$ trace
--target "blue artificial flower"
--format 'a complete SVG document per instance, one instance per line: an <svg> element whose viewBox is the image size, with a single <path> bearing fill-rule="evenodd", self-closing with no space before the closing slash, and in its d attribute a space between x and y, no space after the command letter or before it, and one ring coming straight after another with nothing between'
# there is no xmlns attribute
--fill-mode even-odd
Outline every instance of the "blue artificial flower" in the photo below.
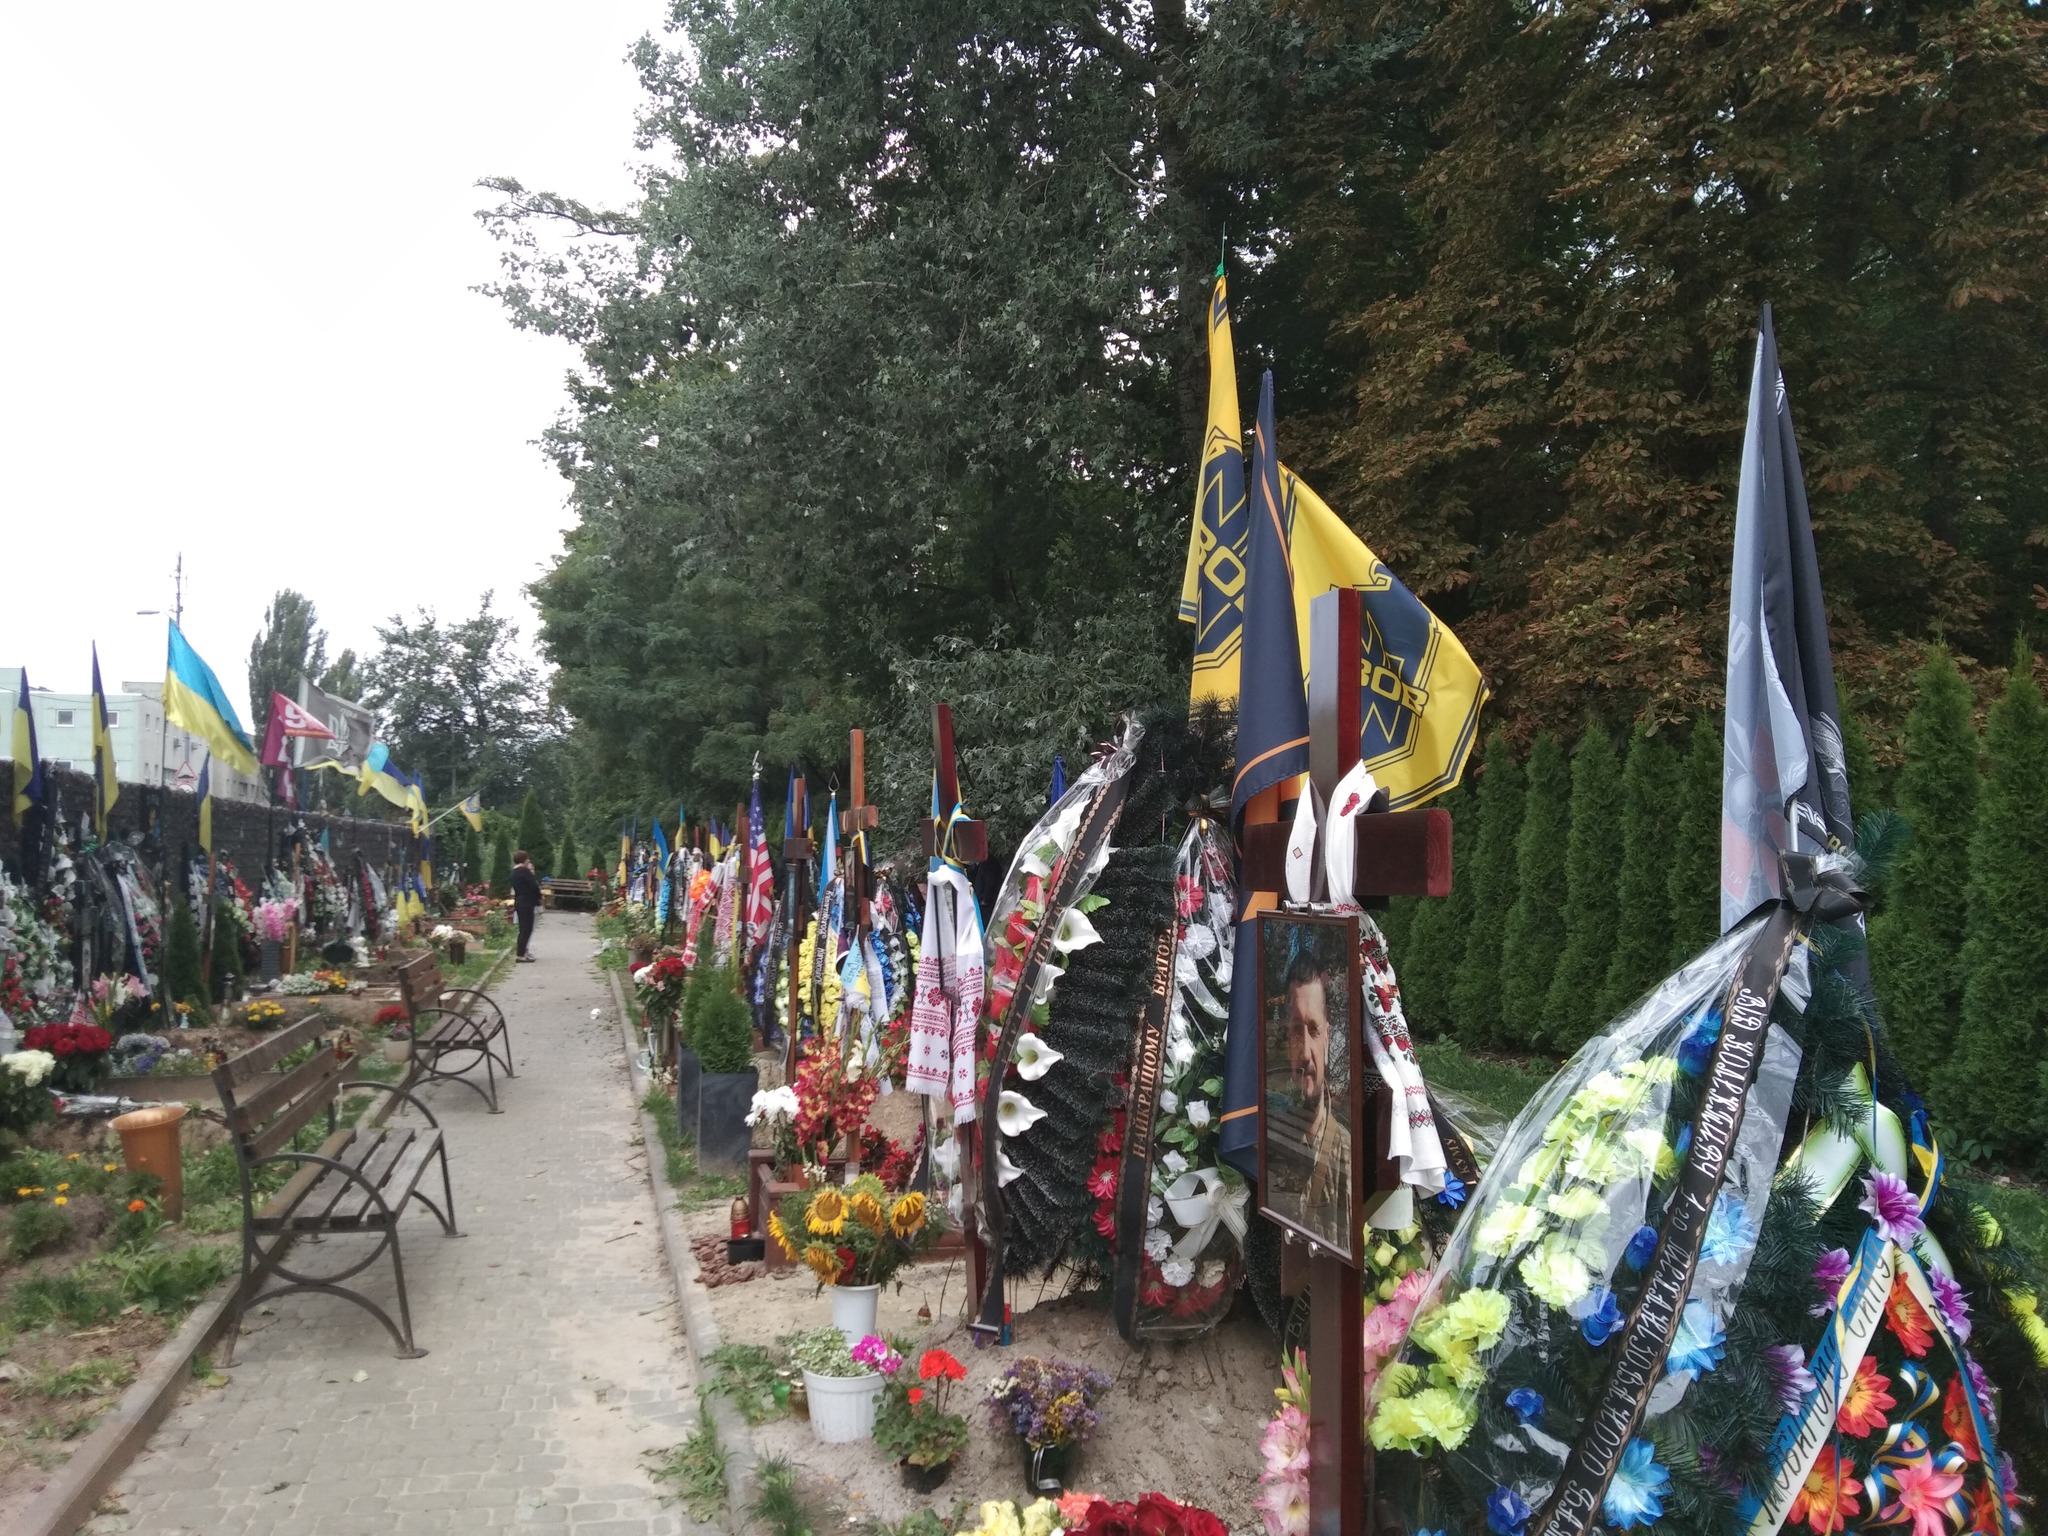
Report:
<svg viewBox="0 0 2048 1536"><path fill-rule="evenodd" d="M1486 1506L1488 1528L1498 1536L1524 1536L1526 1526L1533 1513L1530 1506L1509 1487L1498 1486L1488 1498Z"/></svg>
<svg viewBox="0 0 2048 1536"><path fill-rule="evenodd" d="M1726 1342L1725 1335L1706 1302L1696 1300L1686 1302L1667 1359L1667 1370L1671 1372L1690 1371L1701 1373L1715 1369L1723 1358Z"/></svg>
<svg viewBox="0 0 2048 1536"><path fill-rule="evenodd" d="M1655 1523L1664 1513L1663 1496L1669 1489L1671 1480L1668 1470L1654 1459L1655 1448L1647 1438L1632 1439L1624 1451L1603 1499L1603 1511L1611 1524L1624 1530Z"/></svg>
<svg viewBox="0 0 2048 1536"><path fill-rule="evenodd" d="M1626 1319L1612 1291L1603 1287L1590 1294L1580 1319L1581 1332L1589 1346L1596 1348L1601 1346L1624 1326Z"/></svg>
<svg viewBox="0 0 2048 1536"><path fill-rule="evenodd" d="M1544 1399L1540 1393L1529 1387L1520 1387L1506 1395L1506 1404L1524 1425L1533 1424L1542 1414L1545 1406Z"/></svg>
<svg viewBox="0 0 2048 1536"><path fill-rule="evenodd" d="M1624 1259L1630 1268L1640 1271L1648 1267L1655 1253L1659 1238L1658 1230L1653 1226L1646 1224L1639 1227L1629 1242L1624 1253Z"/></svg>
<svg viewBox="0 0 2048 1536"><path fill-rule="evenodd" d="M1692 1141L1693 1133L1692 1123L1688 1122L1681 1129L1673 1145L1674 1156L1681 1164L1687 1158Z"/></svg>
<svg viewBox="0 0 2048 1536"><path fill-rule="evenodd" d="M1741 1199L1724 1190L1718 1197L1711 1213L1701 1252L1702 1260L1712 1263L1733 1263L1739 1261L1756 1242L1757 1234Z"/></svg>
<svg viewBox="0 0 2048 1536"><path fill-rule="evenodd" d="M1466 1200L1468 1193L1466 1186L1455 1174L1447 1170L1444 1175L1444 1189L1435 1197L1437 1202L1455 1210ZM1425 1536L1424 1532L1417 1536Z"/></svg>
<svg viewBox="0 0 2048 1536"><path fill-rule="evenodd" d="M1680 1042L1677 1053L1679 1069L1687 1076L1698 1076L1711 1061L1713 1050L1721 1034L1722 1022L1720 1013L1717 1008L1689 1030Z"/></svg>

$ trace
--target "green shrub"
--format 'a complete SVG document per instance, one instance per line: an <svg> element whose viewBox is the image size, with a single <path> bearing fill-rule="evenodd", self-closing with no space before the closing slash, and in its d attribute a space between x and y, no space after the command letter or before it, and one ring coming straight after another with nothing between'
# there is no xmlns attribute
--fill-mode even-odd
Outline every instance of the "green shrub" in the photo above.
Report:
<svg viewBox="0 0 2048 1536"><path fill-rule="evenodd" d="M1722 738L1719 720L1703 717L1693 723L1691 743L1681 769L1666 886L1671 928L1666 970L1676 968L1711 943L1720 931L1720 847L1723 781Z"/></svg>
<svg viewBox="0 0 2048 1536"><path fill-rule="evenodd" d="M1454 1029L1453 993L1469 929L1472 909L1472 848L1477 826L1473 795L1461 786L1437 802L1453 819L1453 884L1448 898L1396 899L1388 916L1396 921L1386 934L1401 987L1404 1011L1411 1029L1424 1036L1447 1034Z"/></svg>
<svg viewBox="0 0 2048 1536"><path fill-rule="evenodd" d="M1545 1006L1565 938L1564 909L1560 896L1566 885L1566 861L1572 814L1572 775L1555 737L1545 733L1536 736L1528 763L1525 807L1516 848L1517 895L1507 914L1502 944L1501 979L1502 1043L1514 1048L1532 1048L1540 1037Z"/></svg>
<svg viewBox="0 0 2048 1536"><path fill-rule="evenodd" d="M1575 1050L1608 1020L1597 1012L1597 1001L1612 954L1621 850L1615 832L1621 795L1620 773L1609 736L1597 726L1586 730L1572 761L1571 824L1567 851L1563 925L1564 941L1544 1011L1543 1033L1547 1043L1566 1054Z"/></svg>
<svg viewBox="0 0 2048 1536"><path fill-rule="evenodd" d="M745 1071L752 1065L753 1043L753 1011L734 989L734 976L728 969L707 970L705 990L696 1018L692 1043L700 1056L704 1072L735 1073Z"/></svg>
<svg viewBox="0 0 2048 1536"><path fill-rule="evenodd" d="M73 1232L73 1221L64 1209L39 1200L33 1200L15 1207L8 1229L7 1248L10 1258L18 1262L60 1245L69 1239Z"/></svg>
<svg viewBox="0 0 2048 1536"><path fill-rule="evenodd" d="M488 875L489 894L496 899L510 895L510 879L513 849L510 832L501 825L493 842Z"/></svg>
<svg viewBox="0 0 2048 1536"><path fill-rule="evenodd" d="M529 853L536 875L544 878L551 873L552 853L545 827L544 818L535 793L530 789L524 798L518 824L518 845Z"/></svg>
<svg viewBox="0 0 2048 1536"><path fill-rule="evenodd" d="M1672 939L1672 913L1667 891L1673 808L1682 784L1680 763L1667 738L1638 726L1631 738L1622 775L1620 815L1620 854L1614 946L1594 1013L1603 1021L1617 1016L1666 974Z"/></svg>
<svg viewBox="0 0 2048 1536"><path fill-rule="evenodd" d="M1517 845L1524 804L1522 775L1504 735L1496 734L1488 744L1477 791L1477 830L1471 864L1472 901L1467 936L1452 997L1458 1037L1469 1046L1486 1047L1498 1044L1502 1038L1501 959L1505 921L1516 894Z"/></svg>
<svg viewBox="0 0 2048 1536"><path fill-rule="evenodd" d="M115 1253L107 1261L119 1277L122 1300L149 1313L169 1313L183 1310L227 1276L230 1265L226 1249L207 1245L196 1245L175 1250L153 1247L137 1253Z"/></svg>
<svg viewBox="0 0 2048 1536"><path fill-rule="evenodd" d="M192 919L189 902L179 893L172 897L162 965L163 985L171 1003L186 1002L198 1009L211 1009L211 993L204 971L197 929Z"/></svg>

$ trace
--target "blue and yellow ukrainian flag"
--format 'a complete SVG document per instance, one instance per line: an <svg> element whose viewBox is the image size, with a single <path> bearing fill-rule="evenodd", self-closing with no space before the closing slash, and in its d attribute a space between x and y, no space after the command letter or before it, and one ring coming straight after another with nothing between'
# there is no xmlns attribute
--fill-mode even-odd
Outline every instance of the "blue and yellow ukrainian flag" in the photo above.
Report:
<svg viewBox="0 0 2048 1536"><path fill-rule="evenodd" d="M186 641L176 621L169 624L168 662L164 686L164 706L167 719L207 745L211 754L220 757L229 766L254 778L260 773L256 753L217 677Z"/></svg>
<svg viewBox="0 0 2048 1536"><path fill-rule="evenodd" d="M212 822L213 800L210 779L211 753L203 760L196 788L198 812L198 838L201 848L210 855L213 849L213 826Z"/></svg>
<svg viewBox="0 0 2048 1536"><path fill-rule="evenodd" d="M460 811L474 832L482 833L484 826L479 792L470 795L460 803Z"/></svg>
<svg viewBox="0 0 2048 1536"><path fill-rule="evenodd" d="M25 668L20 673L18 696L14 708L11 747L13 786L13 815L18 826L32 806L42 806L45 799L45 787L35 729L30 691Z"/></svg>
<svg viewBox="0 0 2048 1536"><path fill-rule="evenodd" d="M108 723L108 714L95 643L92 649L92 686L91 725L95 783L94 823L96 837L102 843L106 841L108 817L118 798L119 790L116 761Z"/></svg>
<svg viewBox="0 0 2048 1536"><path fill-rule="evenodd" d="M1475 740L1488 685L1459 641L1310 487L1280 463L1264 509L1248 498L1224 280L1219 271L1210 311L1210 403L1198 498L1180 605L1180 617L1197 625L1190 703L1214 699L1230 705L1256 697L1257 691L1240 687L1245 664L1249 539L1256 519L1268 517L1280 537L1296 626L1296 659L1306 683L1312 598L1335 588L1352 587L1362 592L1361 757L1396 809L1415 808L1457 784Z"/></svg>

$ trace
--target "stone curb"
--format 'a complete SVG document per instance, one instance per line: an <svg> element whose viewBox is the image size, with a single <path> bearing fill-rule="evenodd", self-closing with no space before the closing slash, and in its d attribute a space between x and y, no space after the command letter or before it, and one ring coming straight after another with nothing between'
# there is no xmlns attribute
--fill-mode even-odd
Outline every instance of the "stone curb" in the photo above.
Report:
<svg viewBox="0 0 2048 1536"><path fill-rule="evenodd" d="M671 1271L685 1332L699 1370L721 1343L720 1332L681 1221L677 1195L667 1176L663 1142L655 1119L644 1110L635 1108L647 1155L646 1162L663 1244ZM744 1527L755 1493L757 1455L748 1423L723 1393L700 1393L701 1411L711 1419L725 1457L729 1529ZM607 970L636 1104L644 1097L650 1082L638 1065L638 1050L618 971Z"/></svg>
<svg viewBox="0 0 2048 1536"><path fill-rule="evenodd" d="M174 1405L194 1358L224 1334L232 1312L238 1281L224 1282L218 1294L195 1309L176 1333L155 1354L111 1410L24 1511L21 1525L8 1536L70 1536L93 1518L101 1497L142 1449ZM382 1126L403 1100L388 1094L368 1116L370 1124ZM507 968L510 949L480 977L476 990L484 990ZM393 1087L412 1089L419 1074L413 1067Z"/></svg>

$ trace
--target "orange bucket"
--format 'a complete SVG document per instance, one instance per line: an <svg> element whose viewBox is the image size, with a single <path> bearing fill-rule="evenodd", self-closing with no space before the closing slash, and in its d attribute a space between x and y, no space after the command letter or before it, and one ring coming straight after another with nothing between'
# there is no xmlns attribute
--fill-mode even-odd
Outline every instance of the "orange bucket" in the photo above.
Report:
<svg viewBox="0 0 2048 1536"><path fill-rule="evenodd" d="M110 1124L121 1136L124 1160L129 1172L153 1174L161 1181L160 1206L167 1221L182 1221L182 1163L179 1126L187 1111L183 1104L170 1104L133 1111L115 1118Z"/></svg>

